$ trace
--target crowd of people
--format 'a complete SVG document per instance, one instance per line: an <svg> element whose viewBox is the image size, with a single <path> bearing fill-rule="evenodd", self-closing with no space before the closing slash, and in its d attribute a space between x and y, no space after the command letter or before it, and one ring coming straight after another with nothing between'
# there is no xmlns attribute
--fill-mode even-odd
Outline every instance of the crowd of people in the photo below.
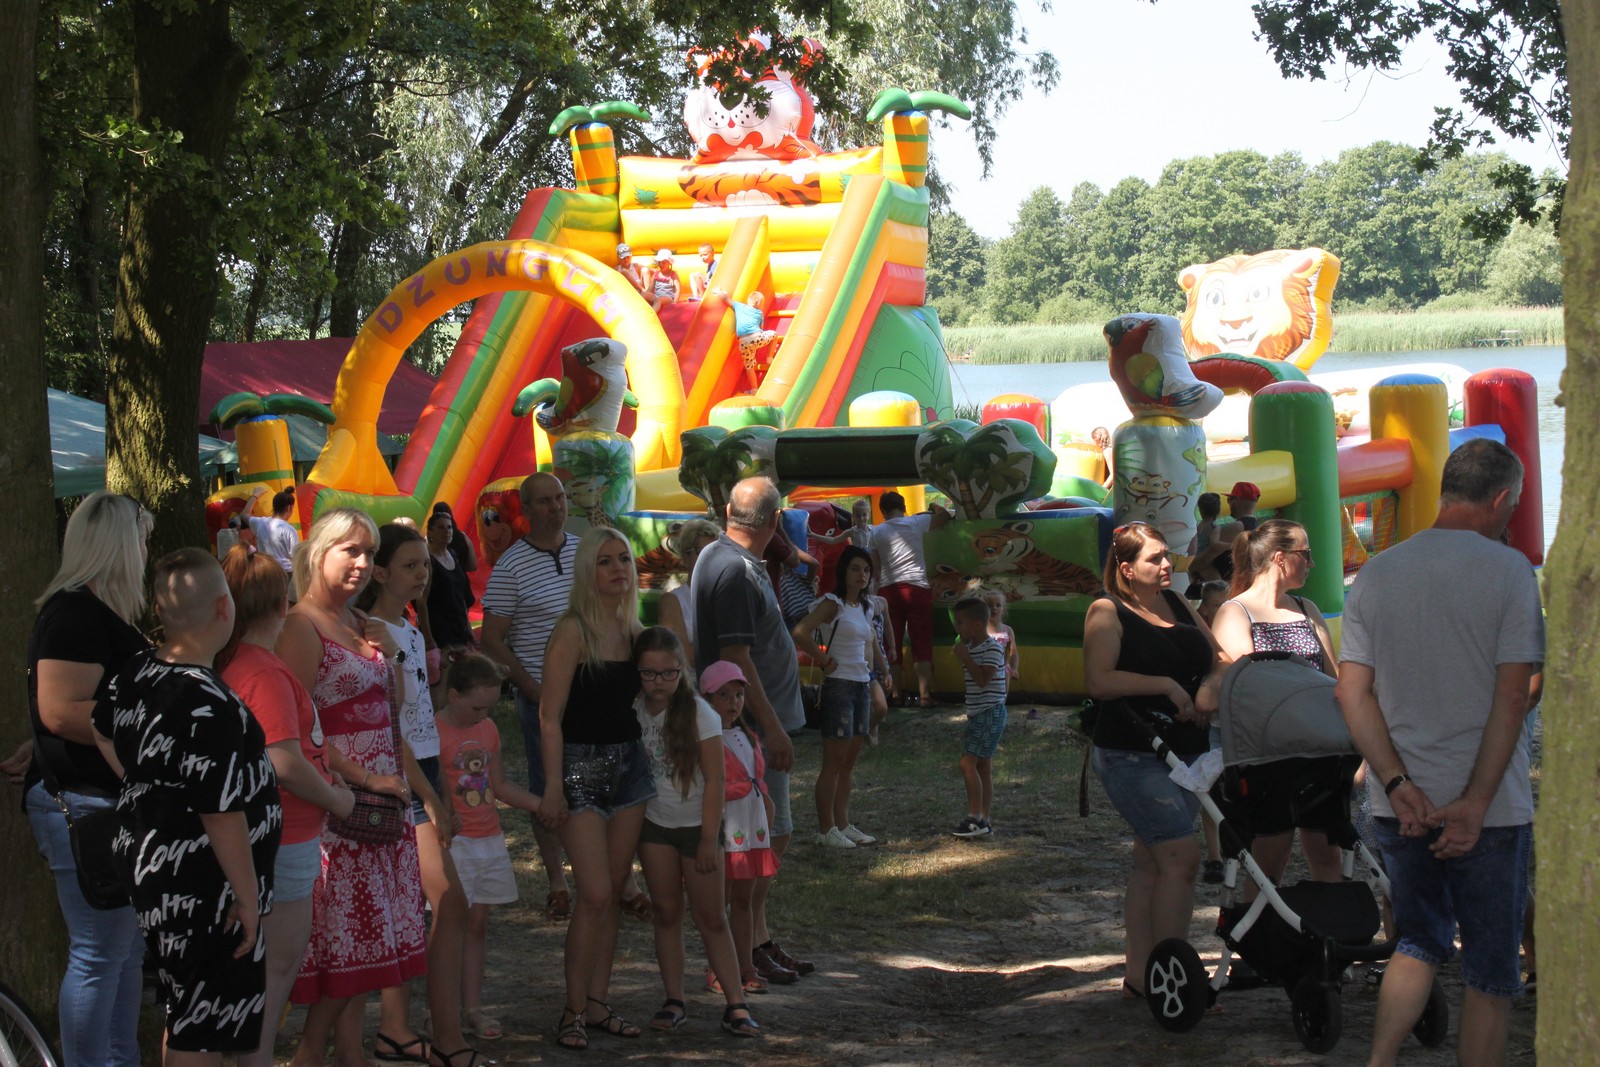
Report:
<svg viewBox="0 0 1600 1067"><path fill-rule="evenodd" d="M1458 1056L1463 1064L1503 1063L1511 999L1523 990L1518 954L1527 909L1533 809L1525 716L1536 699L1545 638L1537 584L1526 558L1501 542L1522 488L1523 465L1505 445L1480 438L1455 449L1444 465L1439 515L1433 527L1378 555L1360 573L1346 603L1339 658L1317 605L1297 593L1315 562L1305 529L1291 520L1254 518L1259 489L1242 481L1229 493L1230 509L1245 521L1214 528L1220 500L1201 498L1202 534L1188 554L1209 566L1226 557L1227 587L1213 577L1192 584L1198 606L1173 592L1170 548L1158 528L1134 521L1115 529L1103 574L1105 593L1088 610L1083 638L1087 689L1101 707L1094 718L1092 762L1110 800L1133 833L1133 867L1124 895L1126 997L1143 997L1146 961L1161 940L1188 937L1201 854L1195 835L1198 795L1177 783L1151 745L1152 729L1181 760L1192 765L1217 742L1212 730L1224 668L1244 656L1265 651L1294 653L1336 680L1336 698L1362 756L1371 848L1386 868L1397 946L1382 978L1370 1064L1390 1065L1427 1005L1437 969L1460 953L1465 987ZM1337 882L1342 876L1339 851L1324 832L1301 828L1300 843L1312 879ZM1268 878L1281 879L1294 841L1288 831L1255 836L1251 853Z"/></svg>
<svg viewBox="0 0 1600 1067"><path fill-rule="evenodd" d="M502 1036L483 998L489 910L518 898L497 803L530 812L549 885L545 913L567 921L557 1044L580 1051L596 1036L636 1040L644 1031L613 1008L609 991L621 914L651 920L665 999L647 1026L673 1032L687 1023L684 913L700 932L729 1035L761 1036L746 997L816 971L778 942L767 907L795 831L790 786L795 736L805 724L797 651L821 668L822 758L814 789L818 846L857 849L877 840L855 825L851 804L856 759L882 719L907 628L919 701L930 702L931 619L920 539L951 516L941 509L909 517L898 493L853 508L831 589L801 615L784 612L764 558L780 535L780 495L771 480L749 477L732 488L723 523L687 521L670 538L684 581L661 599L660 626L640 626L638 576L626 536L605 526L570 535L562 482L536 473L520 489L529 532L500 557L486 581L480 646L462 626L477 558L459 549L447 509L418 529L341 507L319 516L286 572L273 552L239 543L222 558L185 548L148 567L160 644L141 635L150 514L128 497L102 492L86 497L67 524L61 567L43 594L29 652L33 744L6 767L27 766L26 811L55 883L71 944L59 1005L67 1065L136 1064L141 960L154 957L166 1011L166 1057L180 1067L269 1064L285 1003L307 1005L295 1065L364 1063L364 1003L380 992L379 1061L481 1067L491 1061L468 1041ZM1087 690L1097 702L1091 764L1134 837L1126 894L1124 996L1143 996L1145 958L1163 938L1187 936L1201 854L1194 831L1199 805L1151 749L1148 725L1187 763L1213 747L1220 678L1229 663L1258 650L1294 652L1337 680L1338 697L1368 764L1376 844L1390 870L1400 943L1381 995L1373 1062L1392 1062L1460 928L1468 991L1462 1045L1496 1056L1515 992L1532 813L1522 726L1544 644L1537 589L1524 559L1498 542L1521 488L1521 467L1505 446L1476 440L1449 457L1438 524L1375 561L1350 595L1340 662L1318 607L1298 593L1314 563L1304 528L1274 517L1230 537L1231 587L1197 607L1173 591L1170 548L1157 528L1135 521L1115 529L1083 639ZM953 605L968 717L959 764L968 804L957 837L993 834L993 766L1019 661L1002 594L991 590ZM527 757L527 787L508 778L491 710L510 683ZM1300 832L1312 877L1339 880L1339 853L1321 832ZM1284 832L1255 840L1255 858L1273 879L1283 875L1293 840ZM428 1037L410 1019L409 981L427 976ZM1458 604L1461 572L1493 585L1495 597ZM1461 619L1445 657L1427 621Z"/></svg>

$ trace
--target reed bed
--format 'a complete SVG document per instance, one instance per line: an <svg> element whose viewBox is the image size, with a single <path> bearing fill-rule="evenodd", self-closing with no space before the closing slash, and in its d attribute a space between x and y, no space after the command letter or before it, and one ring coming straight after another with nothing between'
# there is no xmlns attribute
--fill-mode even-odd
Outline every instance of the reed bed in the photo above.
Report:
<svg viewBox="0 0 1600 1067"><path fill-rule="evenodd" d="M1563 311L1557 307L1511 307L1429 311L1336 313L1330 352L1404 352L1463 348L1485 339L1499 338L1507 331L1516 331L1525 345L1564 345ZM951 327L944 329L946 349L954 359L980 364L1030 364L1103 360L1106 351L1101 322L1064 325L998 325Z"/></svg>

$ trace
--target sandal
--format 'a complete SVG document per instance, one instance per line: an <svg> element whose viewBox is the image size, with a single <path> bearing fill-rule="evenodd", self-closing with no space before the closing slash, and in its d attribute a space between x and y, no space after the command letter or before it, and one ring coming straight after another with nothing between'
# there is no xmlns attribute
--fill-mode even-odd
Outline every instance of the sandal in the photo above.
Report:
<svg viewBox="0 0 1600 1067"><path fill-rule="evenodd" d="M632 1039L636 1039L642 1035L642 1030L612 1010L610 1005L590 996L587 1001L600 1005L607 1013L602 1019L596 1020L592 1024L611 1036Z"/></svg>
<svg viewBox="0 0 1600 1067"><path fill-rule="evenodd" d="M741 981L741 990L747 994L764 995L769 992L769 982L752 968L743 974ZM706 977L706 988L708 992L721 996L723 991L720 982L713 973L708 971Z"/></svg>
<svg viewBox="0 0 1600 1067"><path fill-rule="evenodd" d="M635 896L621 901L620 906L623 913L630 914L644 922L649 923L653 918L653 902L647 894L642 892Z"/></svg>
<svg viewBox="0 0 1600 1067"><path fill-rule="evenodd" d="M558 1022L556 1041L560 1047L575 1051L584 1051L588 1046L588 1039L583 1012L576 1012L564 1008Z"/></svg>
<svg viewBox="0 0 1600 1067"><path fill-rule="evenodd" d="M383 1062L429 1064L434 1062L430 1055L432 1051L428 1041L424 1037L418 1036L407 1042L401 1043L381 1032L377 1032L374 1039L374 1058ZM407 1051L418 1048L417 1052Z"/></svg>
<svg viewBox="0 0 1600 1067"><path fill-rule="evenodd" d="M544 913L546 919L553 922L566 920L570 918L570 895L567 889L549 891L547 896Z"/></svg>
<svg viewBox="0 0 1600 1067"><path fill-rule="evenodd" d="M664 1001L662 1008L655 1013L650 1022L652 1028L667 1032L674 1032L685 1024L687 1020L686 1006L684 1001L674 998L669 998Z"/></svg>
<svg viewBox="0 0 1600 1067"><path fill-rule="evenodd" d="M464 1010L462 1032L488 1040L500 1039L503 1035L503 1029L501 1023L492 1017L486 1015L478 1008Z"/></svg>
<svg viewBox="0 0 1600 1067"><path fill-rule="evenodd" d="M721 1024L722 1029L735 1036L754 1038L762 1036L762 1030L751 1015L746 1004L741 1002L727 1005L724 1011ZM743 1018L734 1018L734 1012L743 1012Z"/></svg>
<svg viewBox="0 0 1600 1067"><path fill-rule="evenodd" d="M496 1062L475 1049L468 1047L449 1053L435 1053L447 1067L457 1067L456 1058L467 1054L468 1058L461 1067L496 1067Z"/></svg>

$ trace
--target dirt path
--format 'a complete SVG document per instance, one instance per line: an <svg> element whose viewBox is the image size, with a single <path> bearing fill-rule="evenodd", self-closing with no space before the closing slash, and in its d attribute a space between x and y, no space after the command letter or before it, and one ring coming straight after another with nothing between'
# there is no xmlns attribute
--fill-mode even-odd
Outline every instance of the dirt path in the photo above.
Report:
<svg viewBox="0 0 1600 1067"><path fill-rule="evenodd" d="M722 1000L690 981L688 1025L672 1036L646 1030L644 1038L628 1042L592 1032L587 1053L570 1053L554 1045L553 1030L560 1002L563 925L546 922L529 904L544 899L543 874L532 872L531 837L522 816L506 813L524 903L496 909L492 922L486 999L508 1036L481 1046L500 1062L681 1063L1095 1065L1226 1063L1247 1066L1364 1063L1377 995L1358 975L1343 991L1344 1037L1329 1056L1307 1054L1295 1036L1287 997L1277 988L1221 995L1221 1013L1207 1016L1188 1034L1171 1035L1158 1027L1143 1002L1121 999L1121 895L1130 860L1127 833L1095 786L1094 816L1084 821L1053 813L1062 799L1027 806L1027 796L1048 789L1075 795L1078 762L1070 761L1070 782L1056 761L1056 781L1007 783L1005 810L1017 812L994 839L962 843L952 857L941 814L923 827L902 816L906 840L889 842L885 850L932 865L936 878L959 877L961 864L1014 866L1020 853L1028 858L1025 915L999 920L986 916L981 894L955 895L954 919L932 924L921 916L881 922L828 938L823 925L789 934L790 943L818 964L818 974L749 1001L767 1036L760 1042L732 1038L718 1028ZM648 925L624 917L611 998L617 1010L642 1026L663 999ZM867 871L866 858L817 857L818 848L797 838L783 878L795 881L843 868L847 896L852 868ZM1409 1042L1401 1059L1404 1067L1454 1064L1460 984L1452 968L1444 978L1453 1013L1448 1041L1435 1050ZM1210 965L1222 946L1213 931L1217 889L1201 886L1190 940ZM1531 1064L1536 999L1527 996L1514 1007L1509 1062ZM903 724L893 736L895 745L928 744L951 724L930 716ZM1026 726L1071 757L1064 716L1045 709L1040 721ZM704 957L692 927L687 934L691 976ZM285 1029L279 1052L286 1057L300 1023L296 1012ZM810 787L803 758L794 795Z"/></svg>

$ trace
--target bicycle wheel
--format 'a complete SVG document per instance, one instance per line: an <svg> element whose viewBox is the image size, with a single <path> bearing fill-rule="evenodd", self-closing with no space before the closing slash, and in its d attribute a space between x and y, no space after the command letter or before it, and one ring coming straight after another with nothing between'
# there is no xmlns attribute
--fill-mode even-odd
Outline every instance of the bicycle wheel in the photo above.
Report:
<svg viewBox="0 0 1600 1067"><path fill-rule="evenodd" d="M60 1060L31 1012L10 988L0 982L0 1067L60 1067Z"/></svg>

